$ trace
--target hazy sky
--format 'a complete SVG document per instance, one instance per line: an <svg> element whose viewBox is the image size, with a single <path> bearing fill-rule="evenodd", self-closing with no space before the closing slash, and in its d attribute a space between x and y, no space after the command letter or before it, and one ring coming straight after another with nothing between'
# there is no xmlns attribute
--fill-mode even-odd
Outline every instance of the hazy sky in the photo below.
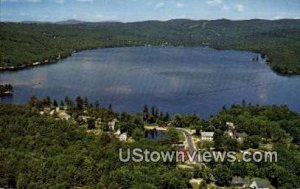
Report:
<svg viewBox="0 0 300 189"><path fill-rule="evenodd" d="M26 20L39 21L58 21L70 19L75 19L87 21L121 21L125 22L147 20L166 20L178 18L201 19L215 19L224 18L237 20L257 18L268 19L293 18L300 18L300 0L1 0L0 17L2 21L22 21Z"/></svg>

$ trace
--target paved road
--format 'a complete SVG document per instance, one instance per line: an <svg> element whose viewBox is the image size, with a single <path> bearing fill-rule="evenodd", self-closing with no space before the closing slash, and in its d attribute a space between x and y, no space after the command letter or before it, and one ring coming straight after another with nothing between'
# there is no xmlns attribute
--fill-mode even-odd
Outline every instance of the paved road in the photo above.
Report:
<svg viewBox="0 0 300 189"><path fill-rule="evenodd" d="M193 140L192 135L190 131L184 128L175 127L177 128L174 128L178 131L183 133L185 137L185 142L187 145L187 147L191 156L197 151L197 149ZM160 127L156 126L148 127L147 126L144 128L154 128L154 127L159 130L166 130L166 128L164 127ZM192 161L198 163L197 156L197 154Z"/></svg>
<svg viewBox="0 0 300 189"><path fill-rule="evenodd" d="M188 147L190 151L196 151L196 148L192 138L192 136L188 130L181 128L175 128L178 130L182 132L185 136Z"/></svg>
<svg viewBox="0 0 300 189"><path fill-rule="evenodd" d="M193 141L192 136L189 130L188 130L184 128L180 128L176 127L175 129L183 133L185 137L186 142L188 146L187 146L190 150L195 151L196 149L195 145ZM156 128L158 130L166 130L168 129L164 127L152 126L145 126L146 129L151 129Z"/></svg>

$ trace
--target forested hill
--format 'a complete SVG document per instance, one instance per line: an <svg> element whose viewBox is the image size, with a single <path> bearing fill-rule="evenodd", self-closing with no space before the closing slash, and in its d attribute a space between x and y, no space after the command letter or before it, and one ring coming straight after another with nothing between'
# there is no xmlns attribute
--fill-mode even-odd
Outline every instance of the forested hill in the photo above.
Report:
<svg viewBox="0 0 300 189"><path fill-rule="evenodd" d="M71 22L49 23L0 23L0 36L1 44L0 48L1 58L0 66L2 69L31 66L33 63L38 64L53 62L59 59L69 55L74 51L85 49L102 47L138 46L143 45L208 46L218 49L227 49L248 50L262 53L267 55L271 67L276 71L283 74L300 74L300 19L294 20L288 19L271 21L265 20L261 20L233 21L224 19L220 20L207 21L203 20L199 21L187 20L180 19L163 22L159 21L151 21L127 23L111 22L104 22L96 23L75 21Z"/></svg>

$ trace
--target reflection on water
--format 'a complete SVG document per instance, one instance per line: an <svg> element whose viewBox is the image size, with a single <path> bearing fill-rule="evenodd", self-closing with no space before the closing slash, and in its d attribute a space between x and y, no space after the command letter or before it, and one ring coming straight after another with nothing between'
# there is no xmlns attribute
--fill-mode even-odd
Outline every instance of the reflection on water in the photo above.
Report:
<svg viewBox="0 0 300 189"><path fill-rule="evenodd" d="M14 85L15 93L13 97L0 100L3 102L24 103L33 95L41 97L50 96L57 99L62 99L67 95L73 98L79 95L88 97L92 101L98 100L102 106L107 106L111 103L114 109L120 111L136 112L141 110L144 104L159 106L161 110L173 113L198 113L205 117L218 112L223 105L230 105L234 103L240 103L244 98L247 102L263 104L288 104L293 110L300 111L300 76L286 77L280 76L271 71L263 62L252 62L252 58L258 55L252 52L230 51L218 51L213 49L198 47L194 48L156 47L134 47L132 48L120 48L89 50L77 53L72 56L60 61L56 64L15 72L6 72L0 73L0 83L10 83Z"/></svg>
<svg viewBox="0 0 300 189"><path fill-rule="evenodd" d="M166 138L166 131L159 130L153 129L149 130L145 130L145 138L152 140L161 140Z"/></svg>

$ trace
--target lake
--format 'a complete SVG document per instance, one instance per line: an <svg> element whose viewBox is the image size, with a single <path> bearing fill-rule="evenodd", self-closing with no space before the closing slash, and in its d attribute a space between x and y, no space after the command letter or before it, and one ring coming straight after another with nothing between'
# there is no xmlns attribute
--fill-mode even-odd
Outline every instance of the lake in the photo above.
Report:
<svg viewBox="0 0 300 189"><path fill-rule="evenodd" d="M166 131L158 130L145 130L145 138L149 139L150 140L161 140L166 138Z"/></svg>
<svg viewBox="0 0 300 189"><path fill-rule="evenodd" d="M102 106L112 105L115 111L140 112L144 104L157 106L160 110L172 113L196 113L206 118L212 114L216 114L224 104L228 107L234 103L241 103L243 99L254 104L287 104L292 110L300 112L300 76L281 76L273 72L261 58L257 63L251 60L259 54L245 51L223 50L222 51L204 47L132 47L128 48L113 48L89 50L79 52L54 64L13 72L0 72L0 83L11 83L14 87L14 96L2 98L0 102L11 103L25 103L33 95L40 97L50 96L51 98L62 99L67 96L74 98L79 95L87 98L92 102L99 101Z"/></svg>

